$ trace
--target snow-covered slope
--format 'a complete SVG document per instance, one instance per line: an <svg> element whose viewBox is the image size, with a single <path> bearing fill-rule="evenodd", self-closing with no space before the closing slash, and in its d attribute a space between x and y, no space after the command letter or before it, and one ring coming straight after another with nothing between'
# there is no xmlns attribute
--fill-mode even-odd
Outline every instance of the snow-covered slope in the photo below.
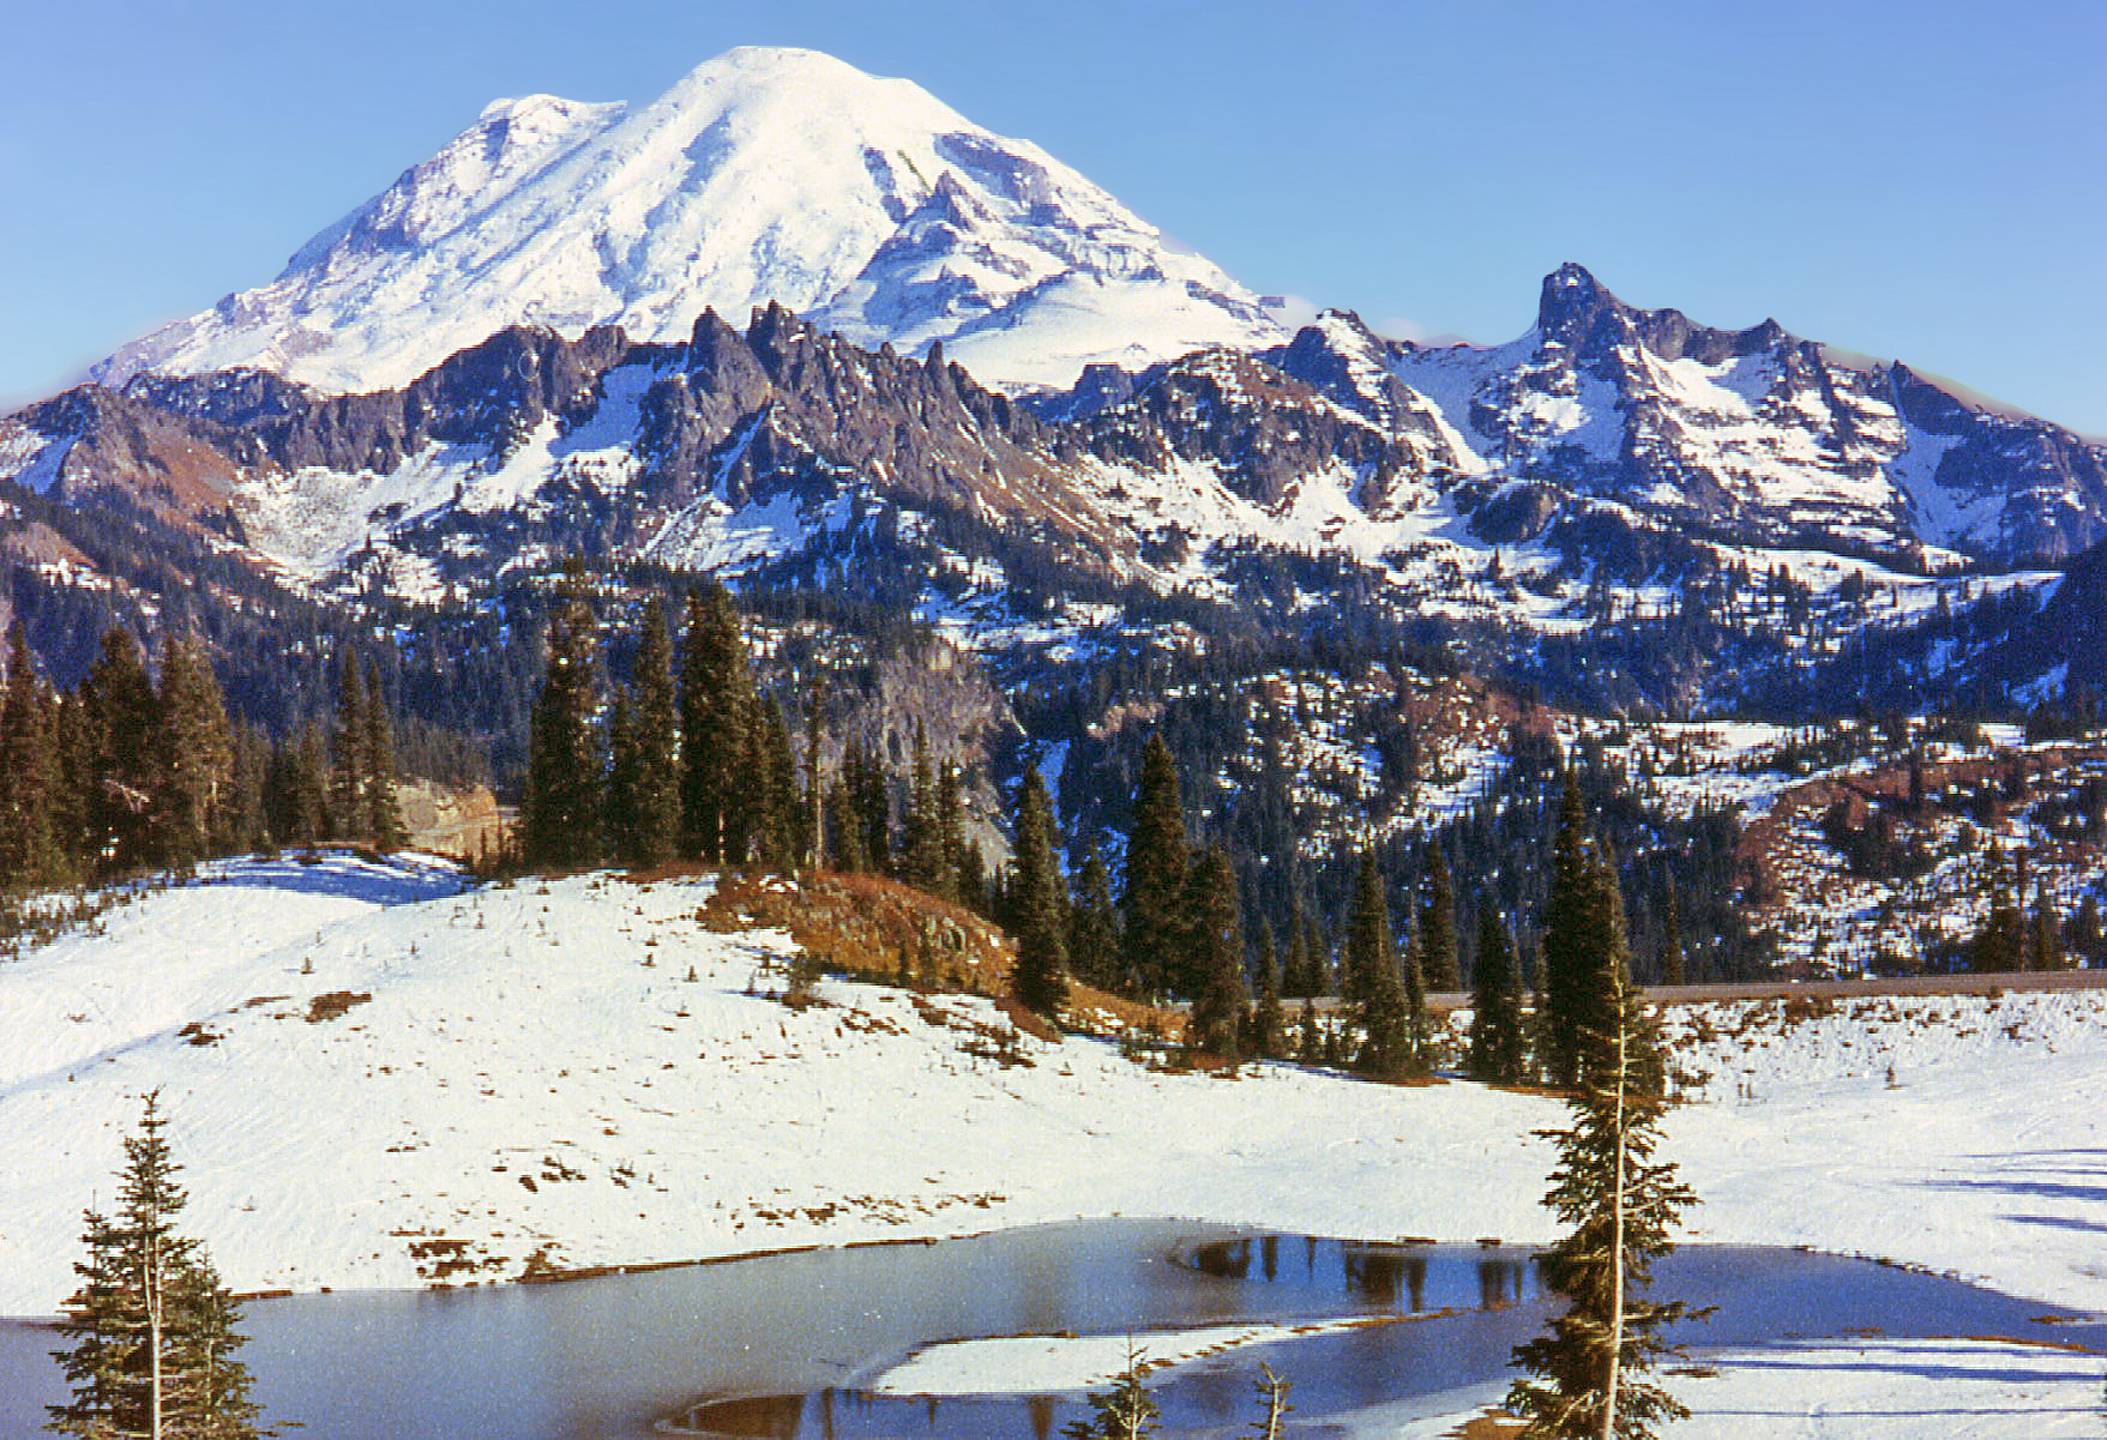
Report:
<svg viewBox="0 0 2107 1440"><path fill-rule="evenodd" d="M990 1001L828 982L806 1009L771 1000L789 943L779 931L715 932L697 923L708 879L640 884L606 875L468 889L449 870L343 859L221 864L201 883L143 897L0 971L0 1314L49 1312L67 1291L81 1209L108 1189L143 1092L160 1087L193 1197L192 1220L237 1288L391 1286L513 1278L533 1268L688 1258L797 1244L958 1233L1084 1215L1180 1216L1343 1236L1543 1241L1553 1228L1538 1202L1549 1155L1530 1133L1557 1117L1552 1101L1460 1083L1401 1089L1280 1066L1248 1067L1239 1080L1153 1072L1099 1040L1015 1041L1016 1065L1000 1054L1008 1023ZM2107 1214L2098 1186L2079 1182L2107 1127L2091 1100L2107 1076L2107 994L1872 1002L1809 1016L1774 1007L1692 1011L1676 1025L1683 1065L1713 1077L1672 1120L1667 1146L1705 1202L1693 1219L1703 1240L1795 1244L1919 1263L2042 1299L2095 1307L2107 1299L2091 1240Z"/></svg>
<svg viewBox="0 0 2107 1440"><path fill-rule="evenodd" d="M920 351L936 340L986 382L1065 385L1091 360L1137 366L1211 343L1268 344L1283 334L1250 293L1033 144L985 131L907 80L874 78L826 55L794 49L738 48L703 64L649 105L584 104L544 95L498 101L436 155L303 247L276 280L142 338L102 363L96 377L114 386L143 368L185 373L255 365L331 391L395 387L507 325L545 325L570 335L610 322L643 340L684 339L704 307L740 322L752 306L775 300L861 343Z"/></svg>

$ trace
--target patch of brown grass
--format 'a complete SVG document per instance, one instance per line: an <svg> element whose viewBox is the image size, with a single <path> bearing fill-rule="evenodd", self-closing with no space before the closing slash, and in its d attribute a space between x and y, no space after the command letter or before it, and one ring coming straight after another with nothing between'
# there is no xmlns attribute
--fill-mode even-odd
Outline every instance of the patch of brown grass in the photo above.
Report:
<svg viewBox="0 0 2107 1440"><path fill-rule="evenodd" d="M372 995L367 992L334 991L315 995L310 1001L305 1018L309 1024L321 1023L338 1018L354 1007L371 1001Z"/></svg>

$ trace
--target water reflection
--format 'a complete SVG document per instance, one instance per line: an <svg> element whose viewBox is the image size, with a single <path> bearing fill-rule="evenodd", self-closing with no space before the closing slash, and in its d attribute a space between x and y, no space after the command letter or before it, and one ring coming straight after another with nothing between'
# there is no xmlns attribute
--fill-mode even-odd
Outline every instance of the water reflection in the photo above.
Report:
<svg viewBox="0 0 2107 1440"><path fill-rule="evenodd" d="M433 1295L376 1294L305 1297L250 1306L248 1355L269 1413L304 1423L303 1440L359 1440L404 1434L440 1440L639 1440L657 1433L712 1433L758 1440L976 1440L997 1434L1049 1440L1085 1412L1080 1394L931 1399L874 1397L868 1385L914 1349L951 1339L1022 1334L1120 1335L1258 1319L1290 1324L1360 1315L1394 1322L1231 1352L1159 1375L1152 1387L1171 1435L1230 1435L1247 1427L1257 1364L1266 1359L1293 1382L1297 1431L1320 1431L1357 1411L1501 1377L1513 1346L1540 1330L1550 1305L1527 1253L1512 1249L1361 1244L1154 1222L1088 1222L937 1244L815 1252L557 1285ZM1719 1306L1714 1323L1683 1338L1720 1346L1877 1329L1893 1337L1999 1334L2101 1345L2107 1332L2099 1323L2042 1325L2034 1317L2055 1311L1933 1277L1797 1252L1706 1247L1677 1252L1659 1266L1659 1293ZM35 1434L60 1387L49 1330L0 1322L0 1435Z"/></svg>

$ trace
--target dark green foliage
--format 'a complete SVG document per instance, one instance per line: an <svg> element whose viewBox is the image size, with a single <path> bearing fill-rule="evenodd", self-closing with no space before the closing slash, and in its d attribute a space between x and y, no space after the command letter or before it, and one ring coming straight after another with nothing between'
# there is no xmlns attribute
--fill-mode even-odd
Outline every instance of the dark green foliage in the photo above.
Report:
<svg viewBox="0 0 2107 1440"><path fill-rule="evenodd" d="M1178 957L1184 949L1185 901L1188 848L1178 774L1169 749L1157 736L1146 745L1126 855L1122 903L1124 923L1123 940L1127 970L1143 993L1162 993L1175 987L1181 979Z"/></svg>
<svg viewBox="0 0 2107 1440"><path fill-rule="evenodd" d="M795 870L801 851L801 819L802 799L798 788L796 763L787 721L779 705L767 701L761 704L759 717L751 732L758 737L758 776L765 790L757 810L754 835L751 846L753 859L782 874Z"/></svg>
<svg viewBox="0 0 2107 1440"><path fill-rule="evenodd" d="M1478 919L1478 939L1473 978L1473 1015L1467 1067L1472 1078L1489 1083L1520 1083L1526 1076L1521 985L1515 962L1511 935L1490 904L1481 904Z"/></svg>
<svg viewBox="0 0 2107 1440"><path fill-rule="evenodd" d="M368 769L364 748L366 737L364 687L356 653L347 646L341 653L335 718L330 738L332 765L329 810L336 839L354 839L361 833L366 815L365 780Z"/></svg>
<svg viewBox="0 0 2107 1440"><path fill-rule="evenodd" d="M1282 1058L1286 1052L1285 1018L1282 1006L1280 969L1277 958L1277 947L1271 926L1261 922L1257 964L1257 997L1252 1011L1248 1050L1261 1058Z"/></svg>
<svg viewBox="0 0 2107 1440"><path fill-rule="evenodd" d="M1970 944L1968 958L1970 968L1977 973L1999 973L2025 969L2027 947L2026 922L2015 899L2011 872L2000 857L1993 864L1992 894L1986 919Z"/></svg>
<svg viewBox="0 0 2107 1440"><path fill-rule="evenodd" d="M1672 882L1667 888L1660 923L1658 959L1656 967L1656 983L1666 986L1679 986L1686 983L1685 964L1675 886Z"/></svg>
<svg viewBox="0 0 2107 1440"><path fill-rule="evenodd" d="M1066 909L1056 857L1056 841L1051 806L1037 769L1026 770L1014 817L1015 856L1007 896L1008 925L1017 941L1018 955L1012 982L1015 996L1022 1004L1043 1015L1054 1016L1067 1000Z"/></svg>
<svg viewBox="0 0 2107 1440"><path fill-rule="evenodd" d="M9 887L32 888L56 882L68 868L57 825L62 781L56 703L39 680L21 621L15 620L7 631L8 661L4 698L0 698L0 883Z"/></svg>
<svg viewBox="0 0 2107 1440"><path fill-rule="evenodd" d="M1590 834L1577 777L1570 770L1561 805L1549 897L1544 915L1542 949L1544 1003L1542 1060L1550 1083L1570 1086L1584 1078L1589 1035L1606 1031L1610 1025L1610 976L1625 966L1623 908L1613 863L1602 853Z"/></svg>
<svg viewBox="0 0 2107 1440"><path fill-rule="evenodd" d="M101 651L84 684L86 733L82 738L91 750L83 782L88 820L87 853L103 857L106 872L123 873L147 867L158 860L153 843L155 797L160 791L159 701L149 680L137 644L127 632L112 630L105 635Z"/></svg>
<svg viewBox="0 0 2107 1440"><path fill-rule="evenodd" d="M1412 1022L1390 925L1388 908L1372 853L1364 853L1342 968L1342 993L1354 1008L1364 1037L1358 1063L1362 1069L1382 1077L1403 1074L1413 1065Z"/></svg>
<svg viewBox="0 0 2107 1440"><path fill-rule="evenodd" d="M1244 966L1245 945L1240 900L1235 874L1226 850L1217 847L1209 850L1193 872L1192 927L1187 941L1188 971L1194 991L1190 1022L1195 1045L1208 1053L1234 1058L1239 1054L1239 1033L1246 1005Z"/></svg>
<svg viewBox="0 0 2107 1440"><path fill-rule="evenodd" d="M640 622L640 635L628 690L631 724L626 832L613 838L624 859L637 866L654 866L674 857L681 836L680 719L672 667L672 648L664 602L655 595L645 605Z"/></svg>
<svg viewBox="0 0 2107 1440"><path fill-rule="evenodd" d="M687 608L679 699L683 766L682 797L684 849L705 861L735 865L746 863L765 802L765 787L753 783L763 744L755 731L760 717L738 615L725 587L713 582L706 591L691 595Z"/></svg>
<svg viewBox="0 0 2107 1440"><path fill-rule="evenodd" d="M1083 983L1107 990L1124 989L1118 913L1112 897L1110 875L1099 846L1094 837L1086 846L1083 862L1076 876L1071 904L1068 949L1071 970Z"/></svg>
<svg viewBox="0 0 2107 1440"><path fill-rule="evenodd" d="M362 749L364 799L364 831L378 849L387 853L399 849L407 840L398 797L397 764L390 711L378 667L369 663L365 687L364 742Z"/></svg>
<svg viewBox="0 0 2107 1440"><path fill-rule="evenodd" d="M49 1407L49 1430L87 1440L156 1435L166 1440L240 1440L260 1434L247 1371L240 1359L239 1309L199 1245L176 1228L187 1197L177 1180L155 1095L149 1095L138 1134L127 1137L115 1215L86 1212L84 1234L87 1256L74 1266L81 1282L58 1329L67 1347L56 1353L70 1391L66 1403Z"/></svg>
<svg viewBox="0 0 2107 1440"><path fill-rule="evenodd" d="M1418 931L1426 989L1448 994L1461 988L1456 927L1455 895L1448 865L1440 845L1429 846L1427 873L1427 896Z"/></svg>
<svg viewBox="0 0 2107 1440"><path fill-rule="evenodd" d="M582 570L573 569L564 579L565 601L551 614L547 631L545 681L534 706L526 787L521 806L521 839L526 864L544 868L571 868L595 863L602 857L601 834L604 812L602 739L596 717L599 701L597 628Z"/></svg>
<svg viewBox="0 0 2107 1440"><path fill-rule="evenodd" d="M176 867L190 866L211 852L215 818L222 803L231 797L233 773L232 734L221 694L201 645L192 636L170 638L163 652L158 700L160 722L154 792L155 859Z"/></svg>
<svg viewBox="0 0 2107 1440"><path fill-rule="evenodd" d="M1589 1032L1584 1043L1593 1058L1572 1101L1570 1126L1542 1133L1557 1144L1559 1158L1547 1200L1568 1231L1543 1257L1544 1278L1568 1303L1546 1334L1515 1349L1515 1362L1534 1378L1515 1383L1507 1407L1530 1421L1528 1435L1586 1440L1605 1435L1630 1440L1653 1436L1659 1423L1682 1418L1689 1412L1647 1376L1664 1359L1681 1353L1660 1335L1661 1328L1693 1313L1684 1304L1644 1299L1654 1262L1673 1248L1671 1233L1695 1197L1658 1153L1663 1111L1657 1037L1613 943L1605 947L1609 996L1606 1027Z"/></svg>

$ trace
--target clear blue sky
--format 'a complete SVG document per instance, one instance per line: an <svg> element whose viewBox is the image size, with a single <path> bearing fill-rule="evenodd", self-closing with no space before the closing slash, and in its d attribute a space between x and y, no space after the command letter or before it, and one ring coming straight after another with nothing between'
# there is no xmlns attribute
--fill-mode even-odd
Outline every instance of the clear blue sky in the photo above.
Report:
<svg viewBox="0 0 2107 1440"><path fill-rule="evenodd" d="M543 90L583 99L650 98L699 61L737 43L794 44L827 50L873 73L909 76L985 126L1037 141L1254 288L1355 308L1381 327L1499 342L1527 328L1542 274L1578 259L1625 298L1729 326L1773 316L1798 333L1915 364L2095 434L2107 425L2107 4L1637 3L1462 0L1446 5L1316 0L1217 3L784 0L647 4L465 0L233 3L72 1L9 7L0 133L0 398L45 394L130 336L274 275L297 245L465 127L489 98Z"/></svg>

